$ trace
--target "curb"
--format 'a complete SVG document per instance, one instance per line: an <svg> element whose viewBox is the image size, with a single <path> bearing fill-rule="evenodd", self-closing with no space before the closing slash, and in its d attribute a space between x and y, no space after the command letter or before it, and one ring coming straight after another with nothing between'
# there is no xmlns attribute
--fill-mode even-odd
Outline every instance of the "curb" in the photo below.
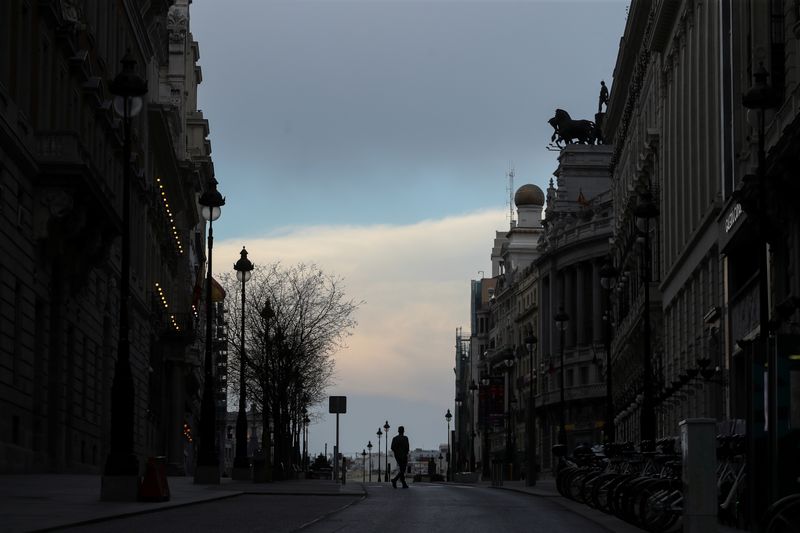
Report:
<svg viewBox="0 0 800 533"><path fill-rule="evenodd" d="M588 513L581 512L581 510L573 508L571 505L568 505L569 501L558 494L541 495L521 489L513 487L508 487L501 486L497 487L488 487L504 490L506 490L535 497L549 498L565 510L589 520L609 533L617 533L621 530L617 528L612 529L609 525L599 522L595 517ZM602 513L601 517L607 517L611 520L616 520L627 529L631 531L645 531L637 527L624 522L613 516Z"/></svg>
<svg viewBox="0 0 800 533"><path fill-rule="evenodd" d="M173 503L158 507L134 510L117 514L87 519L31 530L33 533L55 531L126 518L134 516L159 512L237 497L244 495L279 496L328 496L339 497L343 496L357 499L306 524L302 525L294 531L299 531L319 521L343 510L352 505L361 501L367 497L367 491L362 486L362 491L349 493L299 492L287 492L273 491L265 492L243 491L231 491L199 500Z"/></svg>
<svg viewBox="0 0 800 533"><path fill-rule="evenodd" d="M35 533L39 532L56 531L64 529L103 522L140 515L158 512L183 507L194 505L236 497L245 494L242 492L233 492L229 494L224 494L200 500L177 503L165 506L138 510L112 515L82 520L40 529L30 530Z"/></svg>

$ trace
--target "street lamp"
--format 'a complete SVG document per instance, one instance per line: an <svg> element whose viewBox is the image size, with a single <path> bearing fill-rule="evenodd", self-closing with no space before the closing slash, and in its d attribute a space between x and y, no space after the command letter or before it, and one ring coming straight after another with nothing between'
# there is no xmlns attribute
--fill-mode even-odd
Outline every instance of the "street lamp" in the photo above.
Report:
<svg viewBox="0 0 800 533"><path fill-rule="evenodd" d="M475 428L475 411L477 403L476 396L479 388L474 379L473 379L469 385L469 389L472 394L471 425L470 457L470 471L475 472L475 439L476 435Z"/></svg>
<svg viewBox="0 0 800 533"><path fill-rule="evenodd" d="M556 325L560 332L560 424L558 440L559 444L566 445L566 427L565 394L565 361L564 357L565 347L565 332L570 319L569 315L565 312L563 307L559 307L559 312L554 316Z"/></svg>
<svg viewBox="0 0 800 533"><path fill-rule="evenodd" d="M365 449L362 449L362 482L366 482L366 459L367 453Z"/></svg>
<svg viewBox="0 0 800 533"><path fill-rule="evenodd" d="M237 278L241 283L241 330L239 392L239 403L236 427L236 454L234 460L234 466L232 474L232 479L250 479L250 472L247 445L246 387L245 378L246 355L245 328L245 283L250 280L254 266L247 258L248 254L244 246L240 254L240 259L233 265Z"/></svg>
<svg viewBox="0 0 800 533"><path fill-rule="evenodd" d="M774 91L767 81L769 75L762 62L753 74L754 83L742 97L742 103L745 108L757 111L758 129L757 207L754 214L759 226L760 248L757 254L759 258L759 324L760 358L766 357L767 375L767 386L768 468L759 468L757 463L763 463L756 451L757 439L754 406L752 401L748 401L746 410L747 438L747 448L746 453L748 482L747 484L751 518L758 516L765 510L766 504L761 497L757 497L757 488L767 484L769 501L772 502L778 499L778 473L777 432L778 424L777 411L778 365L777 350L770 350L769 297L768 277L769 231L767 215L765 132L765 111L777 106L778 102ZM747 397L753 398L753 385L756 380L762 378L753 375L752 369L764 363L763 359L754 361L748 365L747 380L748 386Z"/></svg>
<svg viewBox="0 0 800 533"><path fill-rule="evenodd" d="M208 264L206 286L206 327L203 394L201 402L200 437L197 466L195 473L195 484L216 484L220 482L219 460L215 444L216 409L214 399L214 380L212 360L212 261L213 239L213 223L221 216L221 208L225 203L224 197L218 192L216 179L212 177L209 189L202 194L199 200L202 217L208 222L207 259Z"/></svg>
<svg viewBox="0 0 800 533"><path fill-rule="evenodd" d="M389 482L389 463L388 459L389 443L389 432L390 426L387 419L383 427L386 438L385 443L385 452L386 457L385 462L385 473L384 482Z"/></svg>
<svg viewBox="0 0 800 533"><path fill-rule="evenodd" d="M483 411L484 415L482 422L482 447L481 451L482 471L482 475L484 479L489 478L491 474L489 463L489 406L491 401L490 399L489 388L491 381L487 369L487 373L481 377L480 381L484 391L485 398L487 403Z"/></svg>
<svg viewBox="0 0 800 533"><path fill-rule="evenodd" d="M371 482L372 478L372 466L371 451L373 447L371 441L368 441L367 449L370 451L368 452L369 458L369 482Z"/></svg>
<svg viewBox="0 0 800 533"><path fill-rule="evenodd" d="M303 462L304 470L308 470L308 464L309 460L308 451L308 438L310 419L307 415L307 412L304 412L303 424L305 429L304 442L303 446L304 450Z"/></svg>
<svg viewBox="0 0 800 533"><path fill-rule="evenodd" d="M643 248L642 253L642 284L644 295L643 324L643 383L642 400L640 414L640 435L642 442L647 441L649 447L654 446L656 434L656 420L653 393L652 351L651 342L650 297L649 291L651 272L650 233L650 221L659 215L659 209L655 204L649 191L645 191L640 196L638 205L633 209Z"/></svg>
<svg viewBox="0 0 800 533"><path fill-rule="evenodd" d="M610 443L615 442L615 430L614 421L615 415L613 402L611 339L612 334L611 313L610 294L614 287L618 272L608 260L600 269L600 282L603 289L605 289L605 311L604 318L605 322L604 333L604 347L606 354L606 417L605 426L606 440Z"/></svg>
<svg viewBox="0 0 800 533"><path fill-rule="evenodd" d="M130 238L131 120L142 108L142 97L147 91L147 82L135 72L136 62L128 50L122 59L123 70L114 79L108 88L114 96L114 109L123 119L123 177L119 317L119 330L116 361L111 393L111 430L109 454L106 461L101 486L101 500L135 500L138 495L138 482L139 466L137 457L134 452L134 408L135 394L130 359L129 318L130 274Z"/></svg>
<svg viewBox="0 0 800 533"><path fill-rule="evenodd" d="M378 472L377 481L381 483L382 477L382 467L383 465L380 459L380 454L381 444L380 444L383 433L380 426L376 434L378 438Z"/></svg>
<svg viewBox="0 0 800 533"><path fill-rule="evenodd" d="M452 456L451 445L450 439L451 440L450 424L452 417L452 415L448 407L445 417L447 424L447 463L448 461L447 470L447 481L451 481L451 460Z"/></svg>
<svg viewBox="0 0 800 533"><path fill-rule="evenodd" d="M508 407L506 415L506 450L505 448L506 464L513 465L513 457L511 443L511 430L512 420L511 415L512 403L516 401L512 395L511 388L512 379L511 374L515 361L512 353L509 353L504 360L506 371L506 393L508 397Z"/></svg>
<svg viewBox="0 0 800 533"><path fill-rule="evenodd" d="M536 421L535 410L535 391L534 350L537 345L538 341L536 336L531 333L525 338L525 344L529 354L530 367L529 368L529 392L527 428L528 432L526 486L535 486L537 481L536 454L536 429L535 425Z"/></svg>

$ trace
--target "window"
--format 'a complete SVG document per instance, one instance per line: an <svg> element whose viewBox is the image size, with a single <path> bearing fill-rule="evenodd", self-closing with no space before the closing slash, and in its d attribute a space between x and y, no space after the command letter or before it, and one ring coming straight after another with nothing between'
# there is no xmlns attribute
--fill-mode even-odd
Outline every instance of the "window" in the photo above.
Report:
<svg viewBox="0 0 800 533"><path fill-rule="evenodd" d="M579 384L581 385L585 385L589 383L589 368L586 366L582 366L579 370L580 381Z"/></svg>

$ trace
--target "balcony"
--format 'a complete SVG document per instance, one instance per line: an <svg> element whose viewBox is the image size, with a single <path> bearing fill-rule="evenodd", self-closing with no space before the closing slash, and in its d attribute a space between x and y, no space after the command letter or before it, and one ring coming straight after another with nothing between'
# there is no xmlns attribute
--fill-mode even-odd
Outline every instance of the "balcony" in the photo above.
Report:
<svg viewBox="0 0 800 533"><path fill-rule="evenodd" d="M564 394L566 402L601 398L605 397L605 383L593 383L593 384L565 387ZM555 389L541 393L536 397L536 406L539 407L560 403L560 388L556 385Z"/></svg>

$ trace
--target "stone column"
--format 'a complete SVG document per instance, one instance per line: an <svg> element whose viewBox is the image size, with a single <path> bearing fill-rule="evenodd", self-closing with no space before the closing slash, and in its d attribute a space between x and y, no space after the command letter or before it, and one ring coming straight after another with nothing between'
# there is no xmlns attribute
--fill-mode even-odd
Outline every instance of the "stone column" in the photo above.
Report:
<svg viewBox="0 0 800 533"><path fill-rule="evenodd" d="M579 263L576 267L576 327L577 343L580 347L588 343L588 313L590 304L586 300L585 296L586 292L585 284L586 280L585 263Z"/></svg>
<svg viewBox="0 0 800 533"><path fill-rule="evenodd" d="M592 303L593 343L602 343L604 340L604 324L602 320L602 316L605 310L604 305L605 295L600 284L600 263L596 261L591 262Z"/></svg>
<svg viewBox="0 0 800 533"><path fill-rule="evenodd" d="M564 301L563 303L565 311L569 314L569 320L565 334L565 347L570 347L574 346L576 337L575 333L578 321L576 316L574 276L574 267L570 266L563 270L564 296Z"/></svg>

